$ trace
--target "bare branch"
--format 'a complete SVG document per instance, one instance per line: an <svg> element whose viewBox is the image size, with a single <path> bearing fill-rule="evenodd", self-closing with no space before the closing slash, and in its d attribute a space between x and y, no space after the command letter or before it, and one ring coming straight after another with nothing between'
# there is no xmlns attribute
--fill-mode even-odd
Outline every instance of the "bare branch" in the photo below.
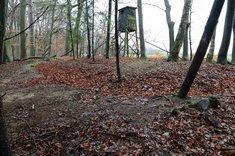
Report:
<svg viewBox="0 0 235 156"><path fill-rule="evenodd" d="M45 13L48 9L50 7L48 7L42 12L43 13L34 20L36 21L33 21L30 25L20 32L10 37L4 39L4 41L6 41L13 38L18 36L24 32L28 29L40 19Z"/></svg>
<svg viewBox="0 0 235 156"><path fill-rule="evenodd" d="M152 6L157 8L165 12L165 9L162 8L156 5L148 3L143 3L141 4Z"/></svg>

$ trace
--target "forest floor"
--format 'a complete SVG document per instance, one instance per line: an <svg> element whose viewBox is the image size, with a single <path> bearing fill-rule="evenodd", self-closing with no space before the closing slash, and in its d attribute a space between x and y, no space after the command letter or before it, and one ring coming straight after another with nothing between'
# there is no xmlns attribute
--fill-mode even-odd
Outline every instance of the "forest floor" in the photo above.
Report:
<svg viewBox="0 0 235 156"><path fill-rule="evenodd" d="M174 155L180 154L189 155L235 155L235 66L229 65L223 66L215 64L203 63L187 99L179 99L175 95L179 89L191 62L181 62L173 63L150 59L121 59L121 70L123 78L121 82L116 82L115 59L108 60L97 58L95 62L85 59L74 60L62 59L51 61L29 60L0 66L0 94L6 93L3 100L4 114L10 143L14 155L69 155L73 156L80 155ZM216 97L221 102L217 109L202 110L185 107L197 101L211 96Z"/></svg>

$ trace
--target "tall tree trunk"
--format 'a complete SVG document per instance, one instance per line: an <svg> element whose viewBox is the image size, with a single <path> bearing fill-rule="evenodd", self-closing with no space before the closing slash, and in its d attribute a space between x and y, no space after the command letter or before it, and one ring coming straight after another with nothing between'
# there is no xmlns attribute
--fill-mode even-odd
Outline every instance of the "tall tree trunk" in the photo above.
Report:
<svg viewBox="0 0 235 156"><path fill-rule="evenodd" d="M227 55L230 42L231 35L232 29L233 19L235 7L235 1L233 0L228 0L227 3L227 10L225 19L224 28L223 36L221 44L218 55L217 62L217 63L222 64L227 64Z"/></svg>
<svg viewBox="0 0 235 156"><path fill-rule="evenodd" d="M188 25L189 13L191 9L192 4L192 0L185 0L184 9L183 7L183 12L180 24L178 31L178 33L174 42L174 45L170 52L170 54L168 58L168 61L176 61L178 60L178 56L183 43L186 30L186 29Z"/></svg>
<svg viewBox="0 0 235 156"><path fill-rule="evenodd" d="M19 37L16 37L16 42L15 42L17 46L16 47L16 59L20 59L21 57L21 50L20 46L21 48L20 43L21 43L20 39L21 41L21 36L17 36ZM21 31L20 24L21 21L20 16L20 9L16 11L19 13L19 16L15 18L16 22L15 26L17 27L15 28L19 33Z"/></svg>
<svg viewBox="0 0 235 156"><path fill-rule="evenodd" d="M233 42L232 55L232 61L230 62L235 63L235 16L234 14L233 23Z"/></svg>
<svg viewBox="0 0 235 156"><path fill-rule="evenodd" d="M81 40L81 33L79 28L81 19L82 12L83 8L83 4L84 0L77 0L77 5L78 3L77 9L77 13L76 22L75 31L74 42L76 46L77 59L79 55L78 53L79 49L79 44L82 45L79 43L83 42Z"/></svg>
<svg viewBox="0 0 235 156"><path fill-rule="evenodd" d="M2 43L5 44L3 46L3 50L4 48L3 53L3 62L5 65L6 62L10 62L10 59L8 53L8 46L6 41ZM5 0L5 15L9 14L8 13L8 0ZM6 25L8 17L6 16L4 16L5 20L4 18L5 23L4 21L5 25L4 26L5 31L4 29L4 35L6 32Z"/></svg>
<svg viewBox="0 0 235 156"><path fill-rule="evenodd" d="M142 4L142 0L137 0L138 9L139 29L140 40L140 44L141 58L145 58L146 57L145 50L145 41L144 34L143 21L143 17Z"/></svg>
<svg viewBox="0 0 235 156"><path fill-rule="evenodd" d="M215 46L215 42L216 32L216 27L215 30L211 39L209 51L207 55L206 61L211 63L213 60Z"/></svg>
<svg viewBox="0 0 235 156"><path fill-rule="evenodd" d="M198 71L202 63L207 50L209 44L214 31L220 15L225 0L214 0L214 3L209 17L206 25L205 28L204 32L202 36L198 47L194 58L186 76L186 77L178 93L178 97L183 98L185 98L187 95L195 78Z"/></svg>
<svg viewBox="0 0 235 156"><path fill-rule="evenodd" d="M95 11L94 13L95 5L95 0L93 0L92 3L92 36L91 41L92 39L91 43L92 41L92 60L95 61L95 49L94 46L95 48L94 41L94 36L95 22L95 18L94 20L95 16Z"/></svg>
<svg viewBox="0 0 235 156"><path fill-rule="evenodd" d="M25 29L25 21L26 5L26 0L21 0L20 7L20 29L21 31ZM22 32L20 36L20 51L21 49L20 54L21 54L20 58L22 59L27 57L26 50L26 36L25 32Z"/></svg>
<svg viewBox="0 0 235 156"><path fill-rule="evenodd" d="M5 0L1 0L0 3L0 16L1 14L0 19L0 64L4 63L3 62L4 55L2 54L4 54L3 51L3 47L4 43L3 40L5 32Z"/></svg>
<svg viewBox="0 0 235 156"><path fill-rule="evenodd" d="M107 53L105 55L106 59L108 59L110 54L110 34L111 22L112 8L112 0L109 0L108 16L107 26L107 30L106 43L105 51Z"/></svg>
<svg viewBox="0 0 235 156"><path fill-rule="evenodd" d="M122 80L121 79L120 65L119 58L119 46L118 31L118 0L115 0L115 42L116 58L116 66L118 81Z"/></svg>
<svg viewBox="0 0 235 156"><path fill-rule="evenodd" d="M192 8L190 9L189 20L189 24L190 22L189 29L189 38L190 52L190 61L192 61L193 54L192 45Z"/></svg>
<svg viewBox="0 0 235 156"><path fill-rule="evenodd" d="M51 20L50 31L49 42L48 55L51 56L52 46L52 41L54 28L55 16L55 10L57 2L57 0L54 0L54 3L52 7L52 16Z"/></svg>
<svg viewBox="0 0 235 156"><path fill-rule="evenodd" d="M30 28L30 55L31 57L35 56L35 52L34 41L34 23ZM34 19L33 21L33 5L32 0L30 0L28 1L29 5L29 22L30 24L33 23Z"/></svg>
<svg viewBox="0 0 235 156"><path fill-rule="evenodd" d="M73 33L72 22L71 15L72 7L71 0L67 0L67 12L68 10L67 16L69 27L69 32L68 30L69 34L69 41L71 49L72 50L70 50L74 61L75 59L74 47L73 40Z"/></svg>
<svg viewBox="0 0 235 156"><path fill-rule="evenodd" d="M164 0L166 9L165 11L166 13L166 18L168 26L169 34L169 50L170 52L173 47L174 43L174 24L175 24L171 19L171 7L169 1L170 0Z"/></svg>
<svg viewBox="0 0 235 156"><path fill-rule="evenodd" d="M86 0L86 16L85 14L86 18L87 34L87 38L88 46L88 51L87 58L90 58L91 56L91 43L90 32L90 28L89 15L88 0Z"/></svg>
<svg viewBox="0 0 235 156"><path fill-rule="evenodd" d="M65 45L65 54L68 54L69 51L71 55L71 51L70 47L71 49L70 44L71 46L70 39L70 25L69 18L71 13L69 7L70 0L67 0L67 7L66 5L67 9L67 16L66 14L67 18L66 30Z"/></svg>
<svg viewBox="0 0 235 156"><path fill-rule="evenodd" d="M183 58L181 58L185 61L189 60L188 51L189 50L188 46L189 42L188 44L189 37L188 39L189 34L189 30L188 32L189 28L188 30L190 24L188 24L188 26L186 28L185 36L184 37L183 52Z"/></svg>

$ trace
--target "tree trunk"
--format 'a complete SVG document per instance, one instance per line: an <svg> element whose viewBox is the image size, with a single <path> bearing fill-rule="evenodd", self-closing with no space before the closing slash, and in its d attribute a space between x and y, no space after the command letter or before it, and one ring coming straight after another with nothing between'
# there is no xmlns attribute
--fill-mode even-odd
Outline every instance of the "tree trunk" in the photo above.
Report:
<svg viewBox="0 0 235 156"><path fill-rule="evenodd" d="M29 32L30 30L30 56L33 57L35 56L35 52L34 41L34 23L30 28ZM30 24L33 23L34 19L33 21L33 5L32 0L30 0L28 1L29 5L29 22Z"/></svg>
<svg viewBox="0 0 235 156"><path fill-rule="evenodd" d="M121 79L120 65L119 62L119 47L118 32L118 0L115 0L115 42L116 58L116 66L118 81L122 80Z"/></svg>
<svg viewBox="0 0 235 156"><path fill-rule="evenodd" d="M220 15L223 5L225 0L215 0L209 17L203 34L201 38L201 40L198 47L194 58L188 72L184 81L182 85L178 94L178 97L183 98L185 98L187 95L193 82L200 67L203 60L209 44L214 31Z"/></svg>
<svg viewBox="0 0 235 156"><path fill-rule="evenodd" d="M75 32L74 41L76 42L74 42L76 45L76 47L77 59L79 55L78 53L79 49L79 45L81 42L81 33L79 28L81 19L82 12L83 8L83 4L84 0L77 0L77 5L78 3L77 10L77 14L76 21Z"/></svg>
<svg viewBox="0 0 235 156"><path fill-rule="evenodd" d="M215 30L211 39L209 51L206 59L207 62L211 63L213 60L215 45L216 30L216 27Z"/></svg>
<svg viewBox="0 0 235 156"><path fill-rule="evenodd" d="M69 17L70 19L70 14L71 14L69 5L71 5L70 2L71 4L70 0L67 0L67 7L66 5L67 9L67 16L66 14L67 19L66 30L65 45L65 54L68 54L69 51L71 55L71 50L70 47L71 49L70 44L71 46L70 39L70 22L68 21L70 21Z"/></svg>
<svg viewBox="0 0 235 156"><path fill-rule="evenodd" d="M95 11L94 13L95 5L95 0L93 0L92 3L92 39L91 37L92 43L92 60L95 61L95 50L94 46L95 48L94 41L94 36L95 22L95 18L94 20L95 16Z"/></svg>
<svg viewBox="0 0 235 156"><path fill-rule="evenodd" d="M235 63L235 16L234 14L233 23L233 42L232 55L232 61L230 62Z"/></svg>
<svg viewBox="0 0 235 156"><path fill-rule="evenodd" d="M189 29L189 38L190 52L190 61L192 61L193 54L192 43L192 8L190 9L189 20L189 24L190 22Z"/></svg>
<svg viewBox="0 0 235 156"><path fill-rule="evenodd" d="M189 35L188 29L190 24L187 25L189 26L187 26L184 38L183 53L183 58L181 58L185 61L189 60L188 51L189 47L188 49L188 43L189 45L188 40L189 40L188 37L189 36L188 33Z"/></svg>
<svg viewBox="0 0 235 156"><path fill-rule="evenodd" d="M21 36L17 36L19 37L16 37L16 42L15 42L17 46L16 47L16 59L20 59L21 57L21 47L20 49L21 45L20 47L21 40ZM21 22L20 16L18 19L16 16L16 25L15 23L16 27L15 29L19 32L21 31L20 24L20 20ZM20 15L20 12L19 13Z"/></svg>
<svg viewBox="0 0 235 156"><path fill-rule="evenodd" d="M0 64L4 63L3 62L3 56L4 58L3 51L3 47L4 43L3 45L4 41L3 40L5 32L5 0L1 0L0 3L0 16L1 14L0 19Z"/></svg>
<svg viewBox="0 0 235 156"><path fill-rule="evenodd" d="M217 62L217 63L222 64L227 64L227 55L230 42L231 35L232 29L233 19L235 7L235 1L233 0L228 0L227 5L227 10L225 20L223 36L221 44L218 55Z"/></svg>
<svg viewBox="0 0 235 156"><path fill-rule="evenodd" d="M11 151L8 140L7 135L4 119L3 114L3 105L2 100L3 96L1 94L0 97L0 155L3 156L9 156L13 155L11 153ZM2 10L2 6L0 6L0 7ZM3 0L0 3L0 5L2 5L1 3ZM3 15L2 13L1 15ZM1 13L1 10L0 11Z"/></svg>
<svg viewBox="0 0 235 156"><path fill-rule="evenodd" d="M20 29L21 31L25 29L25 21L26 5L26 0L21 0L20 7ZM22 59L27 57L26 50L26 36L25 32L22 32L20 36L20 54L21 54L20 58Z"/></svg>
<svg viewBox="0 0 235 156"><path fill-rule="evenodd" d="M105 52L106 52L105 56L107 60L108 59L110 54L110 34L111 22L112 8L112 0L109 0L108 16L107 27L106 45Z"/></svg>
<svg viewBox="0 0 235 156"><path fill-rule="evenodd" d="M174 24L175 24L171 19L171 7L169 1L170 0L164 0L166 9L165 13L166 11L166 17L168 26L169 34L169 51L171 51L172 47L173 49L174 41Z"/></svg>
<svg viewBox="0 0 235 156"><path fill-rule="evenodd" d="M85 14L86 18L87 34L87 38L88 46L88 51L87 58L90 58L91 56L91 43L90 32L90 28L89 15L88 0L86 0L86 16Z"/></svg>
<svg viewBox="0 0 235 156"><path fill-rule="evenodd" d="M71 15L72 7L71 0L67 0L67 16L69 28L68 33L69 31L69 41L71 49L72 50L70 50L74 61L75 59L74 47L73 40L73 35L72 22Z"/></svg>
<svg viewBox="0 0 235 156"><path fill-rule="evenodd" d="M8 47L10 46L6 41L2 43L4 44L3 47L3 56L2 54L3 58L3 62L5 65L6 62L10 62L10 60L8 52ZM5 15L9 14L8 13L8 0L5 0ZM5 23L4 27L5 31L4 29L4 36L6 32L6 28L7 18L8 20L7 16L4 16L5 20L4 18L4 25Z"/></svg>
<svg viewBox="0 0 235 156"><path fill-rule="evenodd" d="M183 7L183 12L180 25L178 31L178 33L174 42L174 45L170 52L170 54L168 58L168 61L176 61L178 60L178 56L183 43L186 30L186 29L188 25L189 13L191 9L192 4L192 0L185 0L184 9Z"/></svg>
<svg viewBox="0 0 235 156"><path fill-rule="evenodd" d="M54 0L54 3L52 7L52 13L51 22L50 29L49 44L48 52L49 58L51 56L52 46L52 40L54 27L55 17L55 11L57 0Z"/></svg>
<svg viewBox="0 0 235 156"><path fill-rule="evenodd" d="M142 4L142 0L137 0L138 9L139 29L140 40L140 44L141 58L145 58L146 57L145 50L145 41L144 34L143 21L143 17Z"/></svg>

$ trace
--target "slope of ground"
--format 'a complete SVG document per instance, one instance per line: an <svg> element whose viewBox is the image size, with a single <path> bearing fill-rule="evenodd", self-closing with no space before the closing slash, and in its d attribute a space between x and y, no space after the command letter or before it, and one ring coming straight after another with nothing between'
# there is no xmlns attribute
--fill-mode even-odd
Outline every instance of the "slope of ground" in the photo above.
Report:
<svg viewBox="0 0 235 156"><path fill-rule="evenodd" d="M26 61L0 66L0 93L7 93L4 99L4 109L10 142L15 155L112 155L136 154L143 155L171 155L178 154L201 155L224 155L235 154L235 104L235 66L222 66L214 64L203 64L190 93L191 97L183 100L172 96L178 91L189 66L189 62L180 62L176 63L160 62L156 60L121 59L121 68L123 76L122 82L116 82L115 69L115 63L113 59L106 60L99 58L94 62L86 59L73 60L59 60L50 62L32 61ZM222 104L216 109L211 109L205 112L195 109L179 109L183 106L206 96L216 96Z"/></svg>

